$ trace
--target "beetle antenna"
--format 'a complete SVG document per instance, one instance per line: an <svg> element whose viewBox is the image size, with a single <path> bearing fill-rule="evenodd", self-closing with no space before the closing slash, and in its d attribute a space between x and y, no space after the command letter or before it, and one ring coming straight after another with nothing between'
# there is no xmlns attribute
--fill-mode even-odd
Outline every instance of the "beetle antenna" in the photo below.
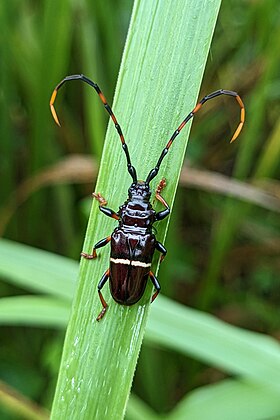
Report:
<svg viewBox="0 0 280 420"><path fill-rule="evenodd" d="M198 111L199 111L203 104L209 100L222 95L234 96L239 105L241 109L240 120L239 124L232 137L230 143L236 140L240 133L243 127L245 119L245 108L242 100L239 95L235 92L221 89L210 94L206 96L199 101L195 107L187 116L182 122L176 130L175 130L167 144L163 150L158 161L156 165L150 172L146 180L147 183L149 184L152 179L156 176L158 172L163 159L168 152L169 149L175 139L179 134L184 126L186 125L189 120L193 118Z"/></svg>
<svg viewBox="0 0 280 420"><path fill-rule="evenodd" d="M95 89L104 106L106 110L109 114L114 123L116 129L120 138L124 152L126 156L128 171L132 178L134 182L137 182L137 176L135 168L132 166L129 153L128 148L126 143L120 126L111 108L108 104L105 97L102 92L98 85L88 78L81 74L76 75L71 75L66 77L58 84L54 90L50 100L50 106L53 118L60 127L60 123L54 107L54 104L58 91L62 86L65 83L72 80L80 80L88 84Z"/></svg>

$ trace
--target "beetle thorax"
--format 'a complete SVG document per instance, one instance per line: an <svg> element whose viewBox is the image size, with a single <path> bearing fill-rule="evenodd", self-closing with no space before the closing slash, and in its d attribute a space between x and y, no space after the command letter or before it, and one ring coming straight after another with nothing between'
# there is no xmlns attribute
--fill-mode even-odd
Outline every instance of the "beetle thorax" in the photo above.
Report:
<svg viewBox="0 0 280 420"><path fill-rule="evenodd" d="M138 181L137 183L133 183L130 187L128 191L128 200L120 208L120 224L122 227L133 228L133 230L145 230L145 231L151 227L155 220L155 212L152 208L150 201L151 193L149 185L143 181Z"/></svg>

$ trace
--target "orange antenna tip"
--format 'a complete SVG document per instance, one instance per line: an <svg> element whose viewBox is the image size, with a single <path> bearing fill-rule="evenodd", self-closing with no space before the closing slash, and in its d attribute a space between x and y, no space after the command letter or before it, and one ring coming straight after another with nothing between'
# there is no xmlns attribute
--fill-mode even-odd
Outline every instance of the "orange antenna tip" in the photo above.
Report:
<svg viewBox="0 0 280 420"><path fill-rule="evenodd" d="M245 120L245 107L243 102L239 95L238 96L237 94L236 99L241 109L240 114L240 122L230 141L230 143L234 142L237 138L239 135L243 127Z"/></svg>
<svg viewBox="0 0 280 420"><path fill-rule="evenodd" d="M52 94L50 101L50 107L52 115L55 121L58 126L61 126L53 104L54 104L56 97L57 93L57 89L55 89Z"/></svg>
<svg viewBox="0 0 280 420"><path fill-rule="evenodd" d="M61 126L61 124L60 123L54 107L53 104L50 104L51 112L54 119L56 123L60 128Z"/></svg>
<svg viewBox="0 0 280 420"><path fill-rule="evenodd" d="M231 137L230 143L234 142L236 140L240 133L243 127L244 123L243 121L241 122L240 122L234 134L233 135L232 139Z"/></svg>

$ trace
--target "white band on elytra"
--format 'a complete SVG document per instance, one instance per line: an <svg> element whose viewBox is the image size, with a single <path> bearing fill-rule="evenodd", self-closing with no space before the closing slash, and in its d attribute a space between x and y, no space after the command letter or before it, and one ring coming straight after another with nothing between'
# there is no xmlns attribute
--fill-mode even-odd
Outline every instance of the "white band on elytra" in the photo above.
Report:
<svg viewBox="0 0 280 420"><path fill-rule="evenodd" d="M118 259L110 258L110 261L116 264L121 264L130 265L138 267L150 267L151 265L151 263L148 263L137 261L126 259Z"/></svg>

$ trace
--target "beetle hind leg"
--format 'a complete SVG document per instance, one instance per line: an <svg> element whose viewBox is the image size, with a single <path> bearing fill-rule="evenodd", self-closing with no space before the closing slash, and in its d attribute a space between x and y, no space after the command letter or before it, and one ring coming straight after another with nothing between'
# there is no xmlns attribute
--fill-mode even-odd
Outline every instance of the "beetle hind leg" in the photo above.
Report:
<svg viewBox="0 0 280 420"><path fill-rule="evenodd" d="M149 276L156 290L156 291L153 295L151 301L151 303L155 300L159 293L161 289L161 287L155 275L154 275L152 271L150 271L149 274Z"/></svg>
<svg viewBox="0 0 280 420"><path fill-rule="evenodd" d="M98 284L98 291L99 297L103 307L102 311L101 311L96 319L98 321L100 321L104 316L108 308L108 305L103 296L101 290L110 276L110 269L108 269L103 275L101 279Z"/></svg>
<svg viewBox="0 0 280 420"><path fill-rule="evenodd" d="M161 253L160 260L160 264L163 261L167 253L167 251L165 247L159 242L157 241L155 245L155 248Z"/></svg>

